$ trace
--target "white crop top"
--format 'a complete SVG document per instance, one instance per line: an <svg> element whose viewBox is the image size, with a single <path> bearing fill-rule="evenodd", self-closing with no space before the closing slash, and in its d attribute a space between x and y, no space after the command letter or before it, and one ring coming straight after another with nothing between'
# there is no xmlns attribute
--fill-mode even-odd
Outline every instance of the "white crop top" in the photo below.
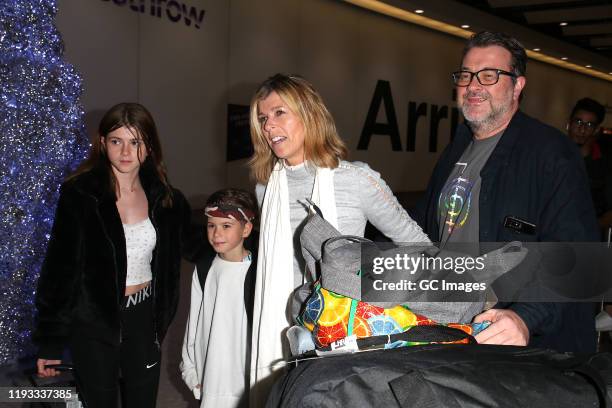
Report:
<svg viewBox="0 0 612 408"><path fill-rule="evenodd" d="M156 243L156 231L149 218L134 224L123 224L126 245L127 261L127 267L126 286L136 285L150 281L152 279L151 262L153 253Z"/></svg>

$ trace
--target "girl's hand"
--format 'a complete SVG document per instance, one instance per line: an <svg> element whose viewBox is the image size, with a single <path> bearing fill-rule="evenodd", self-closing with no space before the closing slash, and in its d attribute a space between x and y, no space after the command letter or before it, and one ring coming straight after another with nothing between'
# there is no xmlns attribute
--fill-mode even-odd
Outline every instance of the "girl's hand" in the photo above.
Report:
<svg viewBox="0 0 612 408"><path fill-rule="evenodd" d="M45 368L44 366L48 364L61 364L61 360L56 360L38 359L37 362L37 366L38 376L41 377L52 377L60 374L60 372L59 371L52 368Z"/></svg>

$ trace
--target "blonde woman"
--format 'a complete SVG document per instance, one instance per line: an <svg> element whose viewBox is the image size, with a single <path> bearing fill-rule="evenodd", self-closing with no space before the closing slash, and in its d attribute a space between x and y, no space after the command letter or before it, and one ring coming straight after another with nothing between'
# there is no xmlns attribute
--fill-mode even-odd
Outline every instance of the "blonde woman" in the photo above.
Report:
<svg viewBox="0 0 612 408"><path fill-rule="evenodd" d="M318 93L309 82L298 76L277 74L262 83L252 99L250 109L250 124L254 155L250 162L252 175L257 182L256 193L261 209L260 255L258 263L255 293L251 370L251 402L256 405L265 400L270 386L274 380L288 349L284 341L284 330L291 325L292 318L297 314L300 302L291 302L293 292L299 287L306 287L313 277L305 272L299 246L299 234L302 223L307 216L306 199L311 199L321 208L324 218L344 234L363 236L367 220L395 242L429 242L428 238L402 207L380 175L363 163L345 161L347 149L337 132L333 119Z"/></svg>

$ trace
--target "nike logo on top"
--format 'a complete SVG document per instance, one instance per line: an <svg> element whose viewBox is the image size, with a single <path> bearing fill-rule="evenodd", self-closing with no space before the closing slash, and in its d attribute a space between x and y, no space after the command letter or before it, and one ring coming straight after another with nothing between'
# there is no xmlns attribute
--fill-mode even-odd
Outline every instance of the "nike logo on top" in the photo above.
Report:
<svg viewBox="0 0 612 408"><path fill-rule="evenodd" d="M148 369L156 365L158 362L156 362L150 365L148 363L146 366L147 370Z"/></svg>

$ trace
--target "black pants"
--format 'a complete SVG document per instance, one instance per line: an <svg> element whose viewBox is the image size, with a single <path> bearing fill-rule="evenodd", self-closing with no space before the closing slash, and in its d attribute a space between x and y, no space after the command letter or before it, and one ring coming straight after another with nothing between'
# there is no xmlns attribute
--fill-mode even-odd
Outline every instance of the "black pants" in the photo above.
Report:
<svg viewBox="0 0 612 408"><path fill-rule="evenodd" d="M86 333L77 333L71 343L71 349L79 395L87 408L112 408L118 406L118 393L121 388L122 408L154 408L156 403L161 361L161 355L159 346L155 339L152 308L152 301L149 287L137 293L129 300L126 296L122 316L122 340L119 347L94 339L86 339Z"/></svg>

